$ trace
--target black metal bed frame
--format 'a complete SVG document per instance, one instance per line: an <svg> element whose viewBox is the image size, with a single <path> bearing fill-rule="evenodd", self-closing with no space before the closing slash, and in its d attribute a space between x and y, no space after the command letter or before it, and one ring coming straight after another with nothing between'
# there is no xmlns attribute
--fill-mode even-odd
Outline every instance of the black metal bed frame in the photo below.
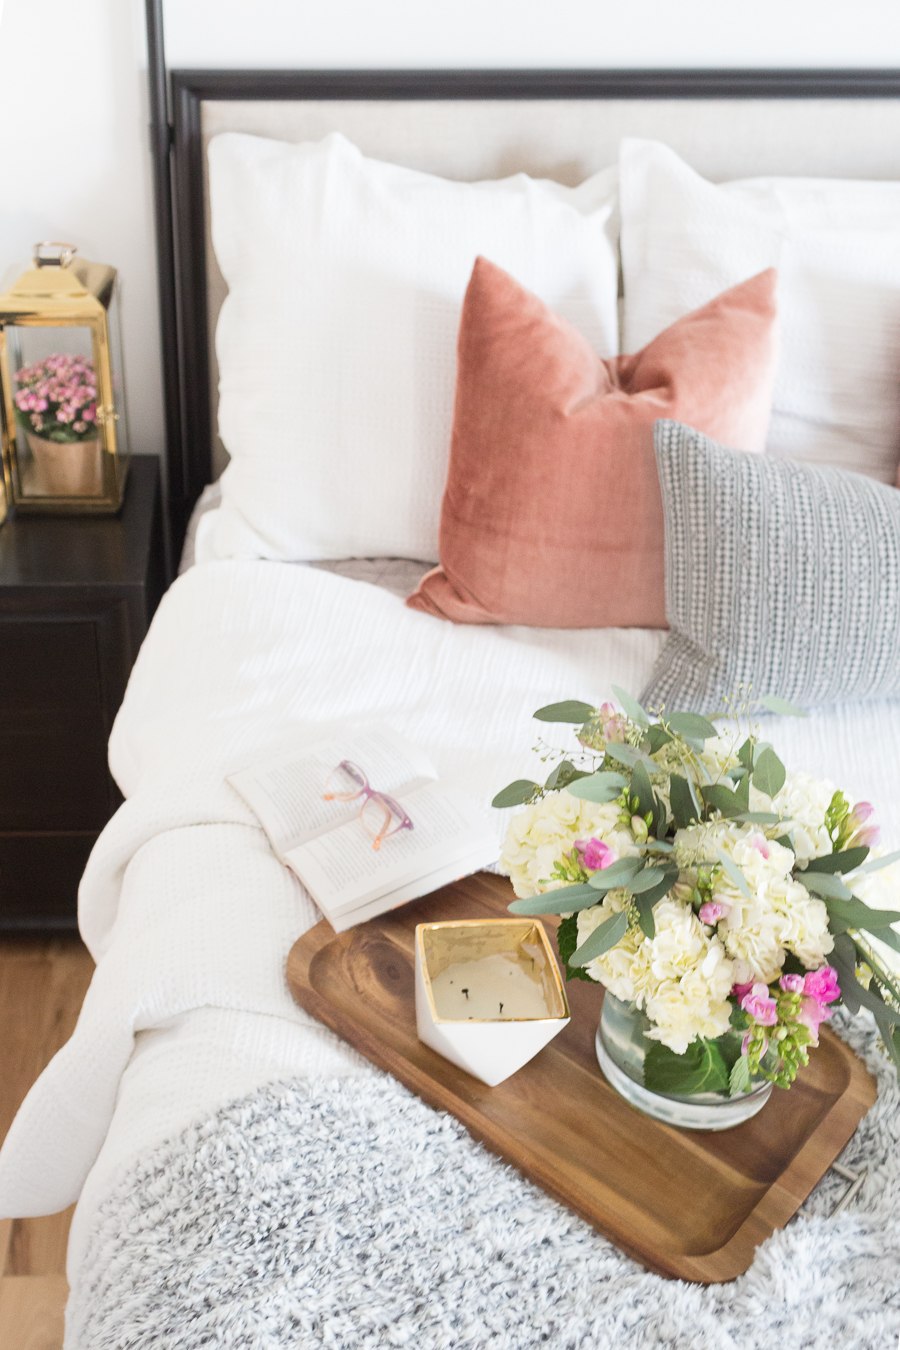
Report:
<svg viewBox="0 0 900 1350"><path fill-rule="evenodd" d="M708 99L900 98L900 71L888 70L353 70L167 70L164 50L162 0L145 0L148 38L152 152L165 409L168 516L171 544L176 558L193 505L211 476L211 413L208 384L209 339L207 321L201 107L203 100L382 99L386 100L493 99Z"/></svg>

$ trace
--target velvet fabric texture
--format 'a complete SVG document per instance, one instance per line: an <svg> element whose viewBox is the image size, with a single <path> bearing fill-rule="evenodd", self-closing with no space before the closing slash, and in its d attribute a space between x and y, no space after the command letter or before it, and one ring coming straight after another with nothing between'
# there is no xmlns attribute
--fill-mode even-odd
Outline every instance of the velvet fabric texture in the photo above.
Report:
<svg viewBox="0 0 900 1350"><path fill-rule="evenodd" d="M407 605L459 623L495 623L550 627L665 627L663 507L653 448L653 422L661 418L683 422L736 449L763 453L777 358L776 272L772 268L738 285L666 329L637 354L602 360L578 332L500 268L479 256L466 293L458 339L458 368L450 460L440 522L440 565L425 575Z"/></svg>

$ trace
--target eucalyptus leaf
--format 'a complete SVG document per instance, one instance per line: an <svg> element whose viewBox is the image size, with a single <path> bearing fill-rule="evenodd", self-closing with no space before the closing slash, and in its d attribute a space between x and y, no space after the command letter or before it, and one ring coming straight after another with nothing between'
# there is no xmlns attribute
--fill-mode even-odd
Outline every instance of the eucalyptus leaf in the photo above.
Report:
<svg viewBox="0 0 900 1350"><path fill-rule="evenodd" d="M845 930L849 928L866 930L881 938L882 930L891 932L891 925L900 921L900 912L871 909L856 897L850 896L849 898L827 897L825 903L830 916L834 917Z"/></svg>
<svg viewBox="0 0 900 1350"><path fill-rule="evenodd" d="M753 786L773 799L785 784L786 773L782 763L772 748L768 747L758 756L753 773Z"/></svg>
<svg viewBox="0 0 900 1350"><path fill-rule="evenodd" d="M674 774L670 778L670 803L676 828L687 828L692 822L699 821L702 813L690 780Z"/></svg>
<svg viewBox="0 0 900 1350"><path fill-rule="evenodd" d="M773 713L787 716L808 717L808 713L802 709L777 696L771 695L765 695L756 700Z"/></svg>
<svg viewBox="0 0 900 1350"><path fill-rule="evenodd" d="M606 756L631 768L640 762L648 772L659 772L659 766L644 752L625 743L613 742L607 742L606 749Z"/></svg>
<svg viewBox="0 0 900 1350"><path fill-rule="evenodd" d="M563 759L552 771L546 780L544 786L548 789L555 789L560 783L561 777L564 784L568 774L577 772L574 765L570 760Z"/></svg>
<svg viewBox="0 0 900 1350"><path fill-rule="evenodd" d="M650 718L647 712L638 701L617 685L612 685L612 691L618 700L627 717L632 721L645 728L650 726Z"/></svg>
<svg viewBox="0 0 900 1350"><path fill-rule="evenodd" d="M717 857L729 877L747 899L752 898L749 886L739 867L720 848L717 852Z"/></svg>
<svg viewBox="0 0 900 1350"><path fill-rule="evenodd" d="M540 790L540 785L530 780L515 780L493 798L491 805L496 808L504 808L524 804L530 801L534 793Z"/></svg>
<svg viewBox="0 0 900 1350"><path fill-rule="evenodd" d="M765 750L773 748L771 743L766 741L758 741L753 744L752 761L752 765L754 768L760 756Z"/></svg>
<svg viewBox="0 0 900 1350"><path fill-rule="evenodd" d="M820 897L847 901L853 898L850 890L836 874L797 870L793 876L810 892Z"/></svg>
<svg viewBox="0 0 900 1350"><path fill-rule="evenodd" d="M648 939L653 940L656 934L653 906L656 902L653 891L635 897L635 901L638 911L638 920L642 931Z"/></svg>
<svg viewBox="0 0 900 1350"><path fill-rule="evenodd" d="M753 766L753 755L754 743L752 739L748 738L740 747L737 752L739 763L743 767L749 771Z"/></svg>
<svg viewBox="0 0 900 1350"><path fill-rule="evenodd" d="M890 854L875 858L869 858L858 870L862 872L871 872L879 870L900 860L900 850Z"/></svg>
<svg viewBox="0 0 900 1350"><path fill-rule="evenodd" d="M749 778L744 777L734 791L720 783L701 787L701 794L705 802L721 813L724 818L734 818L746 812L749 804Z"/></svg>
<svg viewBox="0 0 900 1350"><path fill-rule="evenodd" d="M537 710L533 715L535 719L547 722L560 722L581 725L591 718L595 714L596 710L593 706L577 700L568 700L544 706Z"/></svg>
<svg viewBox="0 0 900 1350"><path fill-rule="evenodd" d="M707 718L695 713L676 712L666 715L665 720L666 726L678 735L688 740L704 742L719 735L717 730Z"/></svg>
<svg viewBox="0 0 900 1350"><path fill-rule="evenodd" d="M559 914L579 911L601 903L597 891L586 884L576 884L539 895L511 901L508 907L510 912L520 915L528 915Z"/></svg>
<svg viewBox="0 0 900 1350"><path fill-rule="evenodd" d="M597 927L569 958L568 964L577 967L585 966L618 943L626 933L628 926L628 913L623 910L613 915Z"/></svg>
<svg viewBox="0 0 900 1350"><path fill-rule="evenodd" d="M807 864L805 872L839 873L844 874L859 868L870 853L868 847L859 846L811 859Z"/></svg>
<svg viewBox="0 0 900 1350"><path fill-rule="evenodd" d="M774 813L766 812L748 812L741 813L734 818L742 823L766 825L777 825L780 821L780 817Z"/></svg>
<svg viewBox="0 0 900 1350"><path fill-rule="evenodd" d="M654 833L661 838L667 834L668 830L668 816L665 804L662 798L658 793L654 792L653 796L654 804Z"/></svg>
<svg viewBox="0 0 900 1350"><path fill-rule="evenodd" d="M891 1024L900 1025L900 1013L886 1004L872 988L867 989L857 981L855 973L856 961L856 948L847 933L836 936L834 948L830 956L831 963L836 970L842 998L850 1012L855 1014L862 1005Z"/></svg>
<svg viewBox="0 0 900 1350"><path fill-rule="evenodd" d="M607 867L594 873L588 884L596 891L607 891L628 885L636 874L646 866L646 859L642 857L633 857L629 856L616 860Z"/></svg>
<svg viewBox="0 0 900 1350"><path fill-rule="evenodd" d="M599 771L577 779L566 786L571 795L583 800L601 804L615 800L628 785L628 779L621 774L607 771Z"/></svg>
<svg viewBox="0 0 900 1350"><path fill-rule="evenodd" d="M674 852L674 845L669 841L650 837L645 845L641 846L645 852L668 854Z"/></svg>
<svg viewBox="0 0 900 1350"><path fill-rule="evenodd" d="M563 964L566 981L579 980L595 984L587 972L581 968L572 966L568 963L578 945L578 916L574 913L567 918L563 918L558 925L556 935L557 946L560 958Z"/></svg>
<svg viewBox="0 0 900 1350"><path fill-rule="evenodd" d="M633 895L637 895L656 886L672 873L671 868L651 864L647 866L634 876L627 886L628 892ZM677 867L674 872L674 876L677 877ZM670 880L669 885L674 884Z"/></svg>
<svg viewBox="0 0 900 1350"><path fill-rule="evenodd" d="M651 755L655 754L667 744L671 743L673 738L658 722L649 727L647 734L647 739L649 743Z"/></svg>
<svg viewBox="0 0 900 1350"><path fill-rule="evenodd" d="M793 853L794 849L794 841L792 833L787 833L779 836L773 841L784 847L789 848Z"/></svg>

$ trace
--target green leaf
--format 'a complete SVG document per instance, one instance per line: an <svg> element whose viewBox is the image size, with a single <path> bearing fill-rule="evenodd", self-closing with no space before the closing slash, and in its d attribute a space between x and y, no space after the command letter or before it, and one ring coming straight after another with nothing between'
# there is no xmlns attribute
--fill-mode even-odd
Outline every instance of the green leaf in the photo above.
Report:
<svg viewBox="0 0 900 1350"><path fill-rule="evenodd" d="M653 789L648 774L642 763L635 764L632 774L630 795L638 797L638 814L645 818L651 813L655 823L656 817Z"/></svg>
<svg viewBox="0 0 900 1350"><path fill-rule="evenodd" d="M749 804L749 777L745 776L733 791L721 784L702 786L700 790L704 800L726 818L734 818L746 812Z"/></svg>
<svg viewBox="0 0 900 1350"><path fill-rule="evenodd" d="M896 1070L900 1073L900 1027L894 1026L889 1019L879 1012L875 1012L874 1017L883 1042Z"/></svg>
<svg viewBox="0 0 900 1350"><path fill-rule="evenodd" d="M739 763L748 771L752 769L753 765L753 753L754 743L752 739L748 738L741 746L737 752Z"/></svg>
<svg viewBox="0 0 900 1350"><path fill-rule="evenodd" d="M811 859L807 864L805 871L809 873L813 872L832 873L846 873L852 871L861 866L870 852L867 847L856 847Z"/></svg>
<svg viewBox="0 0 900 1350"><path fill-rule="evenodd" d="M657 836L661 837L665 836L668 831L668 817L664 801L658 793L654 792L653 796L654 804L654 832Z"/></svg>
<svg viewBox="0 0 900 1350"><path fill-rule="evenodd" d="M558 914L579 911L602 902L596 890L585 884L577 884L542 894L515 900L508 905L509 911L515 914L526 915Z"/></svg>
<svg viewBox="0 0 900 1350"><path fill-rule="evenodd" d="M616 685L612 685L612 691L621 705L627 717L632 721L645 728L650 726L650 717L641 704L625 691Z"/></svg>
<svg viewBox="0 0 900 1350"><path fill-rule="evenodd" d="M792 833L787 833L779 836L773 841L784 847L789 848L793 853L794 849L794 841Z"/></svg>
<svg viewBox="0 0 900 1350"><path fill-rule="evenodd" d="M663 867L649 867L634 880L642 880L648 871L656 874L653 885L636 892L629 888L634 897L638 912L640 926L645 935L651 939L655 936L655 922L653 911L655 904L667 894L678 877L677 865L670 865Z"/></svg>
<svg viewBox="0 0 900 1350"><path fill-rule="evenodd" d="M779 823L780 817L773 813L765 812L743 812L734 818L742 823L769 825L774 825Z"/></svg>
<svg viewBox="0 0 900 1350"><path fill-rule="evenodd" d="M839 929L832 927L832 931L844 931L848 928L859 929L870 931L883 940L881 930L891 931L891 925L900 921L900 912L871 909L855 896L848 898L825 898L825 903L829 913L840 925Z"/></svg>
<svg viewBox="0 0 900 1350"><path fill-rule="evenodd" d="M601 804L615 800L628 785L628 779L620 773L607 771L599 771L580 778L567 786L567 790L577 798Z"/></svg>
<svg viewBox="0 0 900 1350"><path fill-rule="evenodd" d="M567 700L545 706L537 710L533 715L535 719L547 722L561 722L581 725L592 717L597 710L592 706L578 700Z"/></svg>
<svg viewBox="0 0 900 1350"><path fill-rule="evenodd" d="M614 742L608 742L606 746L606 755L614 760L631 768L640 762L648 772L659 772L659 766L645 753L637 748L624 743Z"/></svg>
<svg viewBox="0 0 900 1350"><path fill-rule="evenodd" d="M672 743L673 737L658 723L650 726L647 733L651 754L655 754L667 744Z"/></svg>
<svg viewBox="0 0 900 1350"><path fill-rule="evenodd" d="M708 719L696 713L674 712L665 717L666 726L686 740L703 742L718 735L717 730Z"/></svg>
<svg viewBox="0 0 900 1350"><path fill-rule="evenodd" d="M656 886L673 872L671 867L652 865L648 865L633 877L627 886L629 894L636 895L648 891ZM677 879L677 868L674 868L674 875ZM674 884L671 880L668 885Z"/></svg>
<svg viewBox="0 0 900 1350"><path fill-rule="evenodd" d="M879 870L900 860L900 851L880 857L868 859L864 865L858 869L862 872L870 872Z"/></svg>
<svg viewBox="0 0 900 1350"><path fill-rule="evenodd" d="M562 920L557 929L557 943L560 959L563 965L566 981L576 979L595 984L591 977L584 969L570 966L569 962L571 957L578 945L577 923L578 915L573 913L570 917Z"/></svg>
<svg viewBox="0 0 900 1350"><path fill-rule="evenodd" d="M718 859L729 877L748 900L752 898L748 883L738 866L720 848L717 852Z"/></svg>
<svg viewBox="0 0 900 1350"><path fill-rule="evenodd" d="M646 866L646 858L629 856L618 859L605 868L594 873L588 884L596 891L607 891L628 885L636 874Z"/></svg>
<svg viewBox="0 0 900 1350"><path fill-rule="evenodd" d="M645 845L640 846L644 852L669 854L674 851L674 846L671 842L650 837Z"/></svg>
<svg viewBox="0 0 900 1350"><path fill-rule="evenodd" d="M772 695L765 695L756 700L770 711L779 715L794 716L806 718L808 713L780 697Z"/></svg>
<svg viewBox="0 0 900 1350"><path fill-rule="evenodd" d="M638 920L642 931L648 939L652 940L656 936L655 919L653 913L653 906L656 902L655 892L647 892L634 898L638 912Z"/></svg>
<svg viewBox="0 0 900 1350"><path fill-rule="evenodd" d="M720 1051L714 1042L698 1039L693 1042L682 1055L678 1055L660 1042L649 1043L644 1062L644 1086L651 1091L680 1095L701 1092L727 1092L729 1085L729 1075Z"/></svg>
<svg viewBox="0 0 900 1350"><path fill-rule="evenodd" d="M749 1091L751 1084L749 1057L742 1054L735 1062L731 1070L729 1082L729 1096L735 1096Z"/></svg>
<svg viewBox="0 0 900 1350"><path fill-rule="evenodd" d="M771 749L773 748L770 742L764 741L756 741L753 747L753 766L754 768L761 754L767 749Z"/></svg>
<svg viewBox="0 0 900 1350"><path fill-rule="evenodd" d="M623 910L613 915L597 927L574 952L569 960L569 964L576 967L583 967L617 944L626 933L628 926L628 913Z"/></svg>
<svg viewBox="0 0 900 1350"><path fill-rule="evenodd" d="M544 785L546 789L554 789L564 784L560 784L560 777L565 781L567 774L577 772L573 763L564 758L552 771L546 780Z"/></svg>
<svg viewBox="0 0 900 1350"><path fill-rule="evenodd" d="M889 1007L874 990L866 988L858 982L855 975L856 959L856 947L847 933L836 935L834 948L830 956L831 963L837 972L842 1000L853 1015L863 1006L893 1024L900 1024L900 1013Z"/></svg>
<svg viewBox="0 0 900 1350"><path fill-rule="evenodd" d="M784 785L786 777L785 769L779 758L771 748L767 747L758 757L753 773L753 786L773 799Z"/></svg>
<svg viewBox="0 0 900 1350"><path fill-rule="evenodd" d="M498 793L493 799L491 805L496 808L504 808L524 804L531 800L533 794L541 789L539 785L531 780L516 780Z"/></svg>
<svg viewBox="0 0 900 1350"><path fill-rule="evenodd" d="M847 901L853 897L849 889L837 875L829 873L811 873L807 871L797 870L794 874L794 879L799 881L809 891L819 897Z"/></svg>
<svg viewBox="0 0 900 1350"><path fill-rule="evenodd" d="M686 828L692 823L699 820L702 813L692 783L686 778L673 774L670 778L670 803L676 828Z"/></svg>

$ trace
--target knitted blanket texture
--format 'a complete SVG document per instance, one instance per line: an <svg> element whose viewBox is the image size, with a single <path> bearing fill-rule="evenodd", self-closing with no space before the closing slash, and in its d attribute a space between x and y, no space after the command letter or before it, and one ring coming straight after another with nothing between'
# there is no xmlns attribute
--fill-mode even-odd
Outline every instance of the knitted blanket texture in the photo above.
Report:
<svg viewBox="0 0 900 1350"><path fill-rule="evenodd" d="M267 1086L197 1124L132 1167L101 1206L67 1309L66 1350L199 1350L203 1347L319 1350L483 1350L769 1350L896 1350L900 1326L900 1092L870 1022L843 1018L840 1029L879 1077L879 1098L842 1155L847 1166L870 1168L862 1194L837 1217L828 1217L846 1184L829 1172L794 1219L760 1248L749 1272L727 1285L701 1287L653 1276L475 1142L455 1120L426 1106L385 1074L353 1080L304 1080Z"/></svg>

